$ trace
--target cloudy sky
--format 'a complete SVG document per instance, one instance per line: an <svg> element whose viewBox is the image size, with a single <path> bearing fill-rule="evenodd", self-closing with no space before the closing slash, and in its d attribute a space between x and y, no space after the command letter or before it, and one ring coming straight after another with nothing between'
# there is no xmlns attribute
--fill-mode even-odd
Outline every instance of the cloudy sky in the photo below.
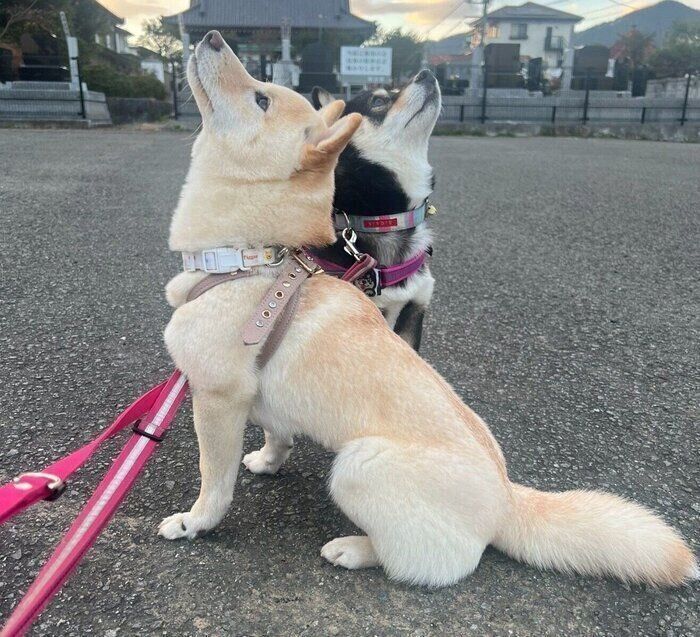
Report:
<svg viewBox="0 0 700 637"><path fill-rule="evenodd" d="M467 30L468 20L480 14L481 6L458 0L418 0L414 1L394 0L350 0L351 10L361 17L378 22L385 27L401 26L431 38L436 39ZM655 4L657 0L541 0L541 4L552 5L558 9L584 16L585 20L578 28L586 28L594 24L612 20L635 9ZM149 17L179 12L189 6L189 0L98 0L107 8L126 19L127 28L133 33L138 34L143 20ZM491 4L492 9L508 4L521 5L525 0L494 0ZM700 0L684 0L685 4L700 10Z"/></svg>

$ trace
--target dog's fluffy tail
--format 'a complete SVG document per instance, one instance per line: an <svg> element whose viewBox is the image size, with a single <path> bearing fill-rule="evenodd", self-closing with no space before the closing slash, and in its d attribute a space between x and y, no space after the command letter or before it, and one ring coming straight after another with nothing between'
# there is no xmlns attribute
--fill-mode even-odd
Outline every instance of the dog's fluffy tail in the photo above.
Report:
<svg viewBox="0 0 700 637"><path fill-rule="evenodd" d="M513 512L492 544L514 558L541 568L549 568L585 574L611 575L624 581L649 583L660 586L675 586L700 577L700 572L695 556L678 533L648 509L610 494L593 491L542 492L519 485L512 485L514 497Z"/></svg>

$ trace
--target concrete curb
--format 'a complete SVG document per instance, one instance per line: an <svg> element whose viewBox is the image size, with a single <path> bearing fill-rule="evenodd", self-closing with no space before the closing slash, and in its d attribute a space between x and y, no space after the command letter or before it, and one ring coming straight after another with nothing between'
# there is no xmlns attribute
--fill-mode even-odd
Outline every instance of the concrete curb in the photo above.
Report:
<svg viewBox="0 0 700 637"><path fill-rule="evenodd" d="M98 121L82 119L59 119L52 119L29 120L19 119L0 119L0 128L11 129L81 129L111 127L112 123L108 121Z"/></svg>
<svg viewBox="0 0 700 637"><path fill-rule="evenodd" d="M484 124L469 122L439 122L435 129L434 135L448 135L524 137L540 136L565 137L601 138L696 143L700 143L700 125L687 123L682 126L675 124L635 124L631 123L591 124L562 124L507 122L488 122Z"/></svg>

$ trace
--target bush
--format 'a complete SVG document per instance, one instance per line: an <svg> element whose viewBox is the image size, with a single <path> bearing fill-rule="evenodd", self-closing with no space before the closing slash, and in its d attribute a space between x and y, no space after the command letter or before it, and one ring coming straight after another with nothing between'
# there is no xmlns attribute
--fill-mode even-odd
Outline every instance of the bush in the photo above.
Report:
<svg viewBox="0 0 700 637"><path fill-rule="evenodd" d="M107 96L118 97L147 97L163 100L167 97L164 85L154 76L149 74L129 75L121 73L110 67L102 65L93 65L82 70L82 78L90 90L102 92Z"/></svg>
<svg viewBox="0 0 700 637"><path fill-rule="evenodd" d="M170 102L164 102L149 98L133 98L107 97L107 103L110 115L114 124L121 124L135 122L155 122L167 119L170 115L172 110L172 106Z"/></svg>
<svg viewBox="0 0 700 637"><path fill-rule="evenodd" d="M672 47L658 50L653 53L649 59L648 64L655 78L682 77L688 72L693 72L700 69L700 46L696 47L683 44L677 44Z"/></svg>

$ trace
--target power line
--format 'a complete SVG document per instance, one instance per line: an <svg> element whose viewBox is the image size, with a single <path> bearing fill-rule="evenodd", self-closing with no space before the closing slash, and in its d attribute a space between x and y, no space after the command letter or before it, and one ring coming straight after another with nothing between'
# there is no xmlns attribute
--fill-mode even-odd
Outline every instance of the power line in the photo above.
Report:
<svg viewBox="0 0 700 637"><path fill-rule="evenodd" d="M619 0L606 0L610 3L634 9L639 9L633 5L623 2ZM645 7L639 7L640 9Z"/></svg>
<svg viewBox="0 0 700 637"><path fill-rule="evenodd" d="M464 0L460 0L455 7L448 12L441 20L433 25L428 31L422 35L427 38L427 37L433 30L439 26L453 15L459 9L465 4Z"/></svg>

